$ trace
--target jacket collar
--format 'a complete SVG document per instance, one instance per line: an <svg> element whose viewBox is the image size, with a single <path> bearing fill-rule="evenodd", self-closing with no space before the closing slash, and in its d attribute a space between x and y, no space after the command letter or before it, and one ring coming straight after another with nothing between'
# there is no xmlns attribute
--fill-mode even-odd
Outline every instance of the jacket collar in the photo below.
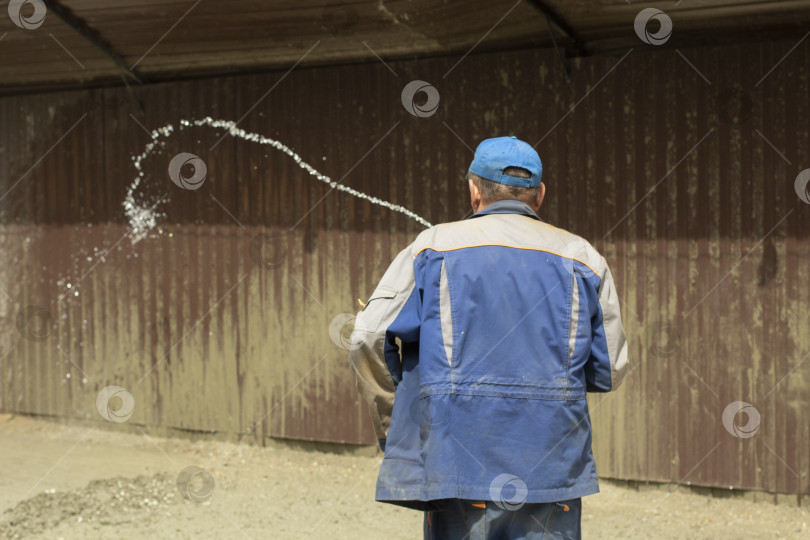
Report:
<svg viewBox="0 0 810 540"><path fill-rule="evenodd" d="M471 219L492 214L515 214L524 215L540 221L542 221L530 206L518 200L500 200L488 205L482 210L474 214L466 219Z"/></svg>

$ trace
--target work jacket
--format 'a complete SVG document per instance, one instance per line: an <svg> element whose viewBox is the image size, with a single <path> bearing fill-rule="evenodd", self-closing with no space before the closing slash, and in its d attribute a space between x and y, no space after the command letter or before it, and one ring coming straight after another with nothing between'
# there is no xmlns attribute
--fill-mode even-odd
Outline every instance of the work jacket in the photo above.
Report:
<svg viewBox="0 0 810 540"><path fill-rule="evenodd" d="M567 500L598 492L597 474L591 448L591 428L585 391L606 392L617 388L627 368L627 351L617 293L606 261L585 239L541 221L528 205L514 200L493 203L466 220L442 224L423 231L391 264L363 310L357 314L349 352L361 395L369 402L372 419L384 456L377 482L376 499L421 509L432 507L430 502L448 498L535 503Z"/></svg>

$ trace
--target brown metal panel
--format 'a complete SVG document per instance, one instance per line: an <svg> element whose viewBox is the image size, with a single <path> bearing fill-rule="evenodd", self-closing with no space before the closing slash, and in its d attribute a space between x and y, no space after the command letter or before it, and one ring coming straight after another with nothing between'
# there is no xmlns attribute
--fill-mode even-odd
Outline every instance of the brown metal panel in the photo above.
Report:
<svg viewBox="0 0 810 540"><path fill-rule="evenodd" d="M56 321L55 333L42 343L1 336L0 386L2 410L96 418L94 396L110 383L127 388L136 399L134 424L239 434L259 441L268 436L360 443L374 442L365 405L359 402L345 351L331 343L328 328L336 314L357 311L356 297L367 298L392 258L424 228L418 222L318 181L276 148L225 135L224 128L179 125L180 119L241 119L237 127L281 141L332 181L411 210L433 223L462 218L470 208L463 173L482 138L511 133L538 144L549 192L540 216L589 239L607 258L618 286L633 367L622 390L590 399L599 474L612 477L806 493L810 431L800 409L807 400L809 304L807 226L809 207L795 196L792 179L809 164L807 49L797 47L759 87L755 83L796 44L788 41L768 45L660 51L639 48L626 56L575 59L569 83L554 51L495 53L449 58L316 68L123 89L36 95L0 99L3 121L0 186L7 188L85 112L89 115L0 204L0 240L11 261L0 285L12 300L0 298L4 325L14 330L16 314L29 303L47 306ZM137 173L131 160L150 141L149 131L169 124L178 131L143 162L144 179L137 196L157 207L160 223L145 239L133 244L121 203ZM200 190L181 190L168 179L167 165L178 152L193 152L205 161L209 174ZM399 102L403 85L416 78L434 84L442 96L436 113L424 119L409 114ZM722 412L733 401L748 401L761 413L761 427L753 438L736 438L723 427ZM255 259L261 240L269 266Z"/></svg>

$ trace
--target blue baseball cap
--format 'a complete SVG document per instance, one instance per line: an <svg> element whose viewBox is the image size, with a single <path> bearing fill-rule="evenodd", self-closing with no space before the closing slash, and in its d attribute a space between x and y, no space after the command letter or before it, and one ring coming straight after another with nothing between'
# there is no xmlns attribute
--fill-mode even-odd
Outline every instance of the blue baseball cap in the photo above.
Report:
<svg viewBox="0 0 810 540"><path fill-rule="evenodd" d="M475 152L474 158L469 168L470 172L480 177L494 182L517 187L530 188L540 186L542 174L542 163L536 151L527 143L512 136L487 139L480 143ZM528 170L531 174L531 178L523 178L507 175L502 172L509 167L518 167Z"/></svg>

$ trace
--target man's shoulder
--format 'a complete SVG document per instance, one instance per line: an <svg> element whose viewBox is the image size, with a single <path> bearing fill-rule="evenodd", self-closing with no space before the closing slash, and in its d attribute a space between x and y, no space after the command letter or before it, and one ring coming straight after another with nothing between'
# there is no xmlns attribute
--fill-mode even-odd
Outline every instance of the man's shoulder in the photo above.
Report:
<svg viewBox="0 0 810 540"><path fill-rule="evenodd" d="M594 247L584 238L565 229L526 216L515 214L493 214L477 218L438 224L420 233L412 244L412 253L414 257L426 250L447 251L469 247L496 245L544 251L581 262L598 274L602 271L603 259Z"/></svg>
<svg viewBox="0 0 810 540"><path fill-rule="evenodd" d="M572 232L545 222L536 222L533 228L541 234L533 235L527 235L532 245L541 250L545 247L563 257L578 261L588 267L596 274L602 274L604 259L588 240Z"/></svg>

